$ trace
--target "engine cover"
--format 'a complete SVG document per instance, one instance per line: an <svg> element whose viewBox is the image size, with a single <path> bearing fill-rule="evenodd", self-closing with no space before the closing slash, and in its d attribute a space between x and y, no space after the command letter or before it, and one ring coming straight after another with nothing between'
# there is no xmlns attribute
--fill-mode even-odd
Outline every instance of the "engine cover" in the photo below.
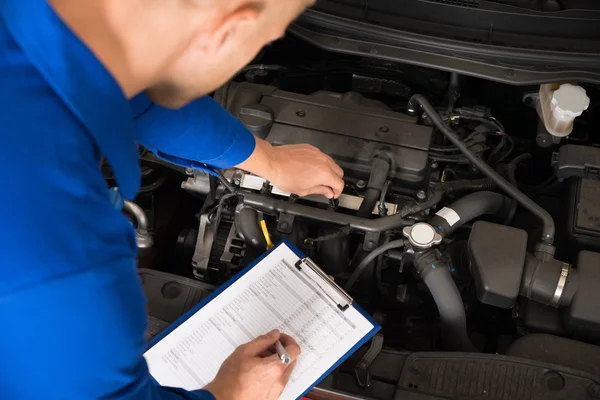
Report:
<svg viewBox="0 0 600 400"><path fill-rule="evenodd" d="M373 157L380 151L386 151L391 155L394 161L390 175L395 184L416 188L425 186L429 172L428 152L433 132L433 128L416 124L416 118L392 111L383 103L365 98L360 93L352 92L341 94L323 91L308 95L285 92L269 86L245 83L232 85L228 91L228 110L257 135L276 145L305 143L311 144L332 157L344 169L347 176L357 179L368 180Z"/></svg>

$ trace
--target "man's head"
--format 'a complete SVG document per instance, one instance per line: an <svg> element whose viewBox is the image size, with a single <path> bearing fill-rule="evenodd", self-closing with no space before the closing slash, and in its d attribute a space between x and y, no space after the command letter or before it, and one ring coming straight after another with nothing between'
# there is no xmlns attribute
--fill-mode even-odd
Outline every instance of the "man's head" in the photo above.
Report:
<svg viewBox="0 0 600 400"><path fill-rule="evenodd" d="M148 95L160 104L170 107L179 107L202 95L212 92L227 81L238 71L251 61L265 45L282 37L288 25L304 11L315 0L184 0L188 4L190 13L202 14L195 30L187 39L187 45L183 47L161 73L160 80L147 91Z"/></svg>
<svg viewBox="0 0 600 400"><path fill-rule="evenodd" d="M155 102L168 107L179 107L218 88L255 57L263 46L281 37L288 25L316 0L85 0L48 0L57 12L71 28L92 50L117 79L126 95L133 96L144 89Z"/></svg>

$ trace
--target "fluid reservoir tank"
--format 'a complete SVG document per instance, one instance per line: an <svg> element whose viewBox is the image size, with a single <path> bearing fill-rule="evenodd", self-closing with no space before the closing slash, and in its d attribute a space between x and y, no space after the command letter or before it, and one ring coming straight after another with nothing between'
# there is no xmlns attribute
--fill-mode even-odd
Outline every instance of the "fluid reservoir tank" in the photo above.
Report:
<svg viewBox="0 0 600 400"><path fill-rule="evenodd" d="M590 102L585 89L580 86L567 83L563 84L544 84L540 86L538 109L540 117L544 123L546 130L552 135L558 137L566 137L572 132L575 119L588 109Z"/></svg>

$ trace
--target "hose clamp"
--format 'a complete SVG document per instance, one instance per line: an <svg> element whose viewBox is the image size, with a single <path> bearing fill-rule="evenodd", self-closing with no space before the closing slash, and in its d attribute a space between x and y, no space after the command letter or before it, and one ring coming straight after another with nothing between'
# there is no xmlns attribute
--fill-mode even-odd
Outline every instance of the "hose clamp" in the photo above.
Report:
<svg viewBox="0 0 600 400"><path fill-rule="evenodd" d="M551 301L550 306L557 308L559 307L560 303L566 284L570 271L571 265L563 262L561 272L553 298Z"/></svg>

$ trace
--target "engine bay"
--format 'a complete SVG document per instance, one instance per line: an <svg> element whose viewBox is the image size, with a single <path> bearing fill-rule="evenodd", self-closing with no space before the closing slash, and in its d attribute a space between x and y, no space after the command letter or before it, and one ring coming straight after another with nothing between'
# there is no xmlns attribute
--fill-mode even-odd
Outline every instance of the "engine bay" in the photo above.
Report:
<svg viewBox="0 0 600 400"><path fill-rule="evenodd" d="M158 333L205 296L265 252L268 241L289 240L314 260L382 325L382 340L377 357L367 368L373 384L365 385L358 366L367 349L362 349L323 384L315 398L443 398L398 396L398 391L459 398L599 398L600 314L600 189L600 87L582 83L590 106L575 120L573 131L562 138L550 133L540 118L541 87L518 87L440 71L359 57L328 53L290 37L267 48L259 59L213 95L215 99L257 136L277 145L309 143L332 157L344 170L345 191L335 202L318 195L301 198L271 185L264 179L234 168L215 174L171 166L142 150L142 188L135 202L148 216L142 233L153 236L151 242L138 241L140 273L149 299L150 337ZM530 377L554 395L499 392L488 397L432 383L442 368L461 370L470 364L491 375L514 368L514 377L525 385ZM515 366L521 358L531 364ZM334 397L336 390L350 397ZM470 354L459 360L452 354Z"/></svg>

